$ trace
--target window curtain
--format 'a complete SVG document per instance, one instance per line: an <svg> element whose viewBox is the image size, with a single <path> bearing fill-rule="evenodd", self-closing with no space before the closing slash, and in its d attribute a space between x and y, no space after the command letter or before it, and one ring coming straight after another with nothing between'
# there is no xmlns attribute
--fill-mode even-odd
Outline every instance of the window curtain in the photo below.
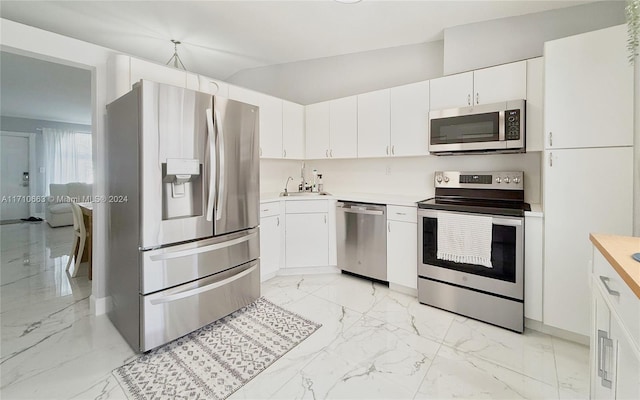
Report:
<svg viewBox="0 0 640 400"><path fill-rule="evenodd" d="M49 128L43 128L44 155L45 157L45 189L48 196L50 183L61 183L78 182L93 183L93 179L91 134L76 132L70 130L66 130Z"/></svg>

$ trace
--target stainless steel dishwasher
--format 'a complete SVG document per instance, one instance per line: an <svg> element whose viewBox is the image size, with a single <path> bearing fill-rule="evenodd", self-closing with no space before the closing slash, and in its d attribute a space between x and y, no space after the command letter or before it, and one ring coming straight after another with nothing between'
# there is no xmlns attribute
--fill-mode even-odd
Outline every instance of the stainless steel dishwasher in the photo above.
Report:
<svg viewBox="0 0 640 400"><path fill-rule="evenodd" d="M338 267L344 271L387 282L387 242L386 219L386 205L348 202L337 202L336 218L337 258Z"/></svg>

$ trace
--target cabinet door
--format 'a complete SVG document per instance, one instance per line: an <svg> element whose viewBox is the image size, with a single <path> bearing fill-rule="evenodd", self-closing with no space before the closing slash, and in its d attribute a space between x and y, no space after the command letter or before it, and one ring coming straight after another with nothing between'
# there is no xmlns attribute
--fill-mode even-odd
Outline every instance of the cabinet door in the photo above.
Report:
<svg viewBox="0 0 640 400"><path fill-rule="evenodd" d="M430 109L429 94L430 81L425 81L412 84L396 87L390 89L390 97L391 153L395 156L407 156L428 155L428 134L429 130L428 115Z"/></svg>
<svg viewBox="0 0 640 400"><path fill-rule="evenodd" d="M412 223L387 220L387 275L389 282L417 290L417 223Z"/></svg>
<svg viewBox="0 0 640 400"><path fill-rule="evenodd" d="M593 294L594 320L593 332L591 334L591 363L592 369L590 374L591 388L591 397L598 400L609 399L615 399L615 379L613 379L615 372L615 343L612 338L610 327L611 321L610 311L597 288L593 287ZM608 384L604 379L606 379L612 383Z"/></svg>
<svg viewBox="0 0 640 400"><path fill-rule="evenodd" d="M474 71L474 85L473 104L488 104L510 100L523 99L527 99L526 76L526 60L519 62L506 64Z"/></svg>
<svg viewBox="0 0 640 400"><path fill-rule="evenodd" d="M260 224L260 258L261 280L263 281L272 277L275 275L280 267L281 261L281 225L280 216L261 217Z"/></svg>
<svg viewBox="0 0 640 400"><path fill-rule="evenodd" d="M357 157L381 157L391 155L390 142L390 89L386 89L362 94L357 96Z"/></svg>
<svg viewBox="0 0 640 400"><path fill-rule="evenodd" d="M329 157L330 137L330 107L329 102L323 102L305 106L305 149L306 159L317 159Z"/></svg>
<svg viewBox="0 0 640 400"><path fill-rule="evenodd" d="M538 57L527 61L526 113L526 151L542 151L544 148L543 138L544 134L543 106L544 94L543 90L544 84L543 74L544 68L544 62L542 57Z"/></svg>
<svg viewBox="0 0 640 400"><path fill-rule="evenodd" d="M588 238L590 232L605 232L613 234L630 236L632 231L631 217L632 213L633 151L632 147L588 149L545 151L544 175L545 179L544 190L544 324L584 335L589 333L589 293L588 278L591 249Z"/></svg>
<svg viewBox="0 0 640 400"><path fill-rule="evenodd" d="M358 147L357 137L358 133L357 128L357 96L352 96L330 101L330 143L329 156L333 158L353 158L357 157L357 145Z"/></svg>
<svg viewBox="0 0 640 400"><path fill-rule="evenodd" d="M286 227L285 264L286 268L328 266L328 217L327 213L313 213L309 214L286 214Z"/></svg>
<svg viewBox="0 0 640 400"><path fill-rule="evenodd" d="M141 60L135 58L131 58L130 71L131 77L130 81L132 86L141 79L172 85L184 88L186 87L186 81L187 73L184 71L169 67Z"/></svg>
<svg viewBox="0 0 640 400"><path fill-rule="evenodd" d="M633 67L629 64L626 46L626 26L622 25L552 41L545 43L544 72L544 86L545 142L546 148L570 148L633 145Z"/></svg>
<svg viewBox="0 0 640 400"><path fill-rule="evenodd" d="M229 85L222 81L214 79L199 75L198 80L199 90L203 92L227 98L229 97Z"/></svg>
<svg viewBox="0 0 640 400"><path fill-rule="evenodd" d="M615 375L616 389L615 391L616 399L640 399L640 356L637 349L628 340L616 318L611 318L611 336L617 344L616 371Z"/></svg>
<svg viewBox="0 0 640 400"><path fill-rule="evenodd" d="M291 159L304 159L304 154L305 117L304 119L305 108L301 105L287 101L282 101L282 139L283 157Z"/></svg>
<svg viewBox="0 0 640 400"><path fill-rule="evenodd" d="M436 110L463 107L472 105L473 79L473 72L458 74L430 80L430 110Z"/></svg>
<svg viewBox="0 0 640 400"><path fill-rule="evenodd" d="M525 294L524 309L525 317L537 321L542 321L543 311L543 221L542 217L537 217L527 216L525 219L525 271L524 270L525 278Z"/></svg>
<svg viewBox="0 0 640 400"><path fill-rule="evenodd" d="M283 121L283 111L282 100L271 96L261 94L257 97L260 109L260 119L259 123L260 131L260 156L263 158L283 158L282 147Z"/></svg>

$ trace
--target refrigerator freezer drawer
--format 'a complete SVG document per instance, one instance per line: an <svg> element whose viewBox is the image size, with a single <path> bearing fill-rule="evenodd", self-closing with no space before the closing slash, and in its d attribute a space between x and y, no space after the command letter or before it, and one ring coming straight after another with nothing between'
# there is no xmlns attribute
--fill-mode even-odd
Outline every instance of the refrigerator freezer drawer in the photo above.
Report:
<svg viewBox="0 0 640 400"><path fill-rule="evenodd" d="M258 229L251 230L160 249L141 252L142 261L140 293L148 294L185 283L223 271L227 269L250 261L259 258L260 242Z"/></svg>
<svg viewBox="0 0 640 400"><path fill-rule="evenodd" d="M259 260L254 261L203 279L160 292L145 296L140 296L141 317L140 336L140 351L145 352L191 332L231 313L251 303L260 297L260 279Z"/></svg>

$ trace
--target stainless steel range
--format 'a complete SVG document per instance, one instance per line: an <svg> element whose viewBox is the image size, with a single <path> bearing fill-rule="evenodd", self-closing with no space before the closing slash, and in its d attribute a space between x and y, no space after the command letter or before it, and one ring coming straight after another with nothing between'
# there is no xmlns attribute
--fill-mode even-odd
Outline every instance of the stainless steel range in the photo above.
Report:
<svg viewBox="0 0 640 400"><path fill-rule="evenodd" d="M434 174L435 197L418 203L418 298L421 303L433 306L519 332L524 331L524 212L531 209L524 201L524 172L474 172L440 171Z"/></svg>

